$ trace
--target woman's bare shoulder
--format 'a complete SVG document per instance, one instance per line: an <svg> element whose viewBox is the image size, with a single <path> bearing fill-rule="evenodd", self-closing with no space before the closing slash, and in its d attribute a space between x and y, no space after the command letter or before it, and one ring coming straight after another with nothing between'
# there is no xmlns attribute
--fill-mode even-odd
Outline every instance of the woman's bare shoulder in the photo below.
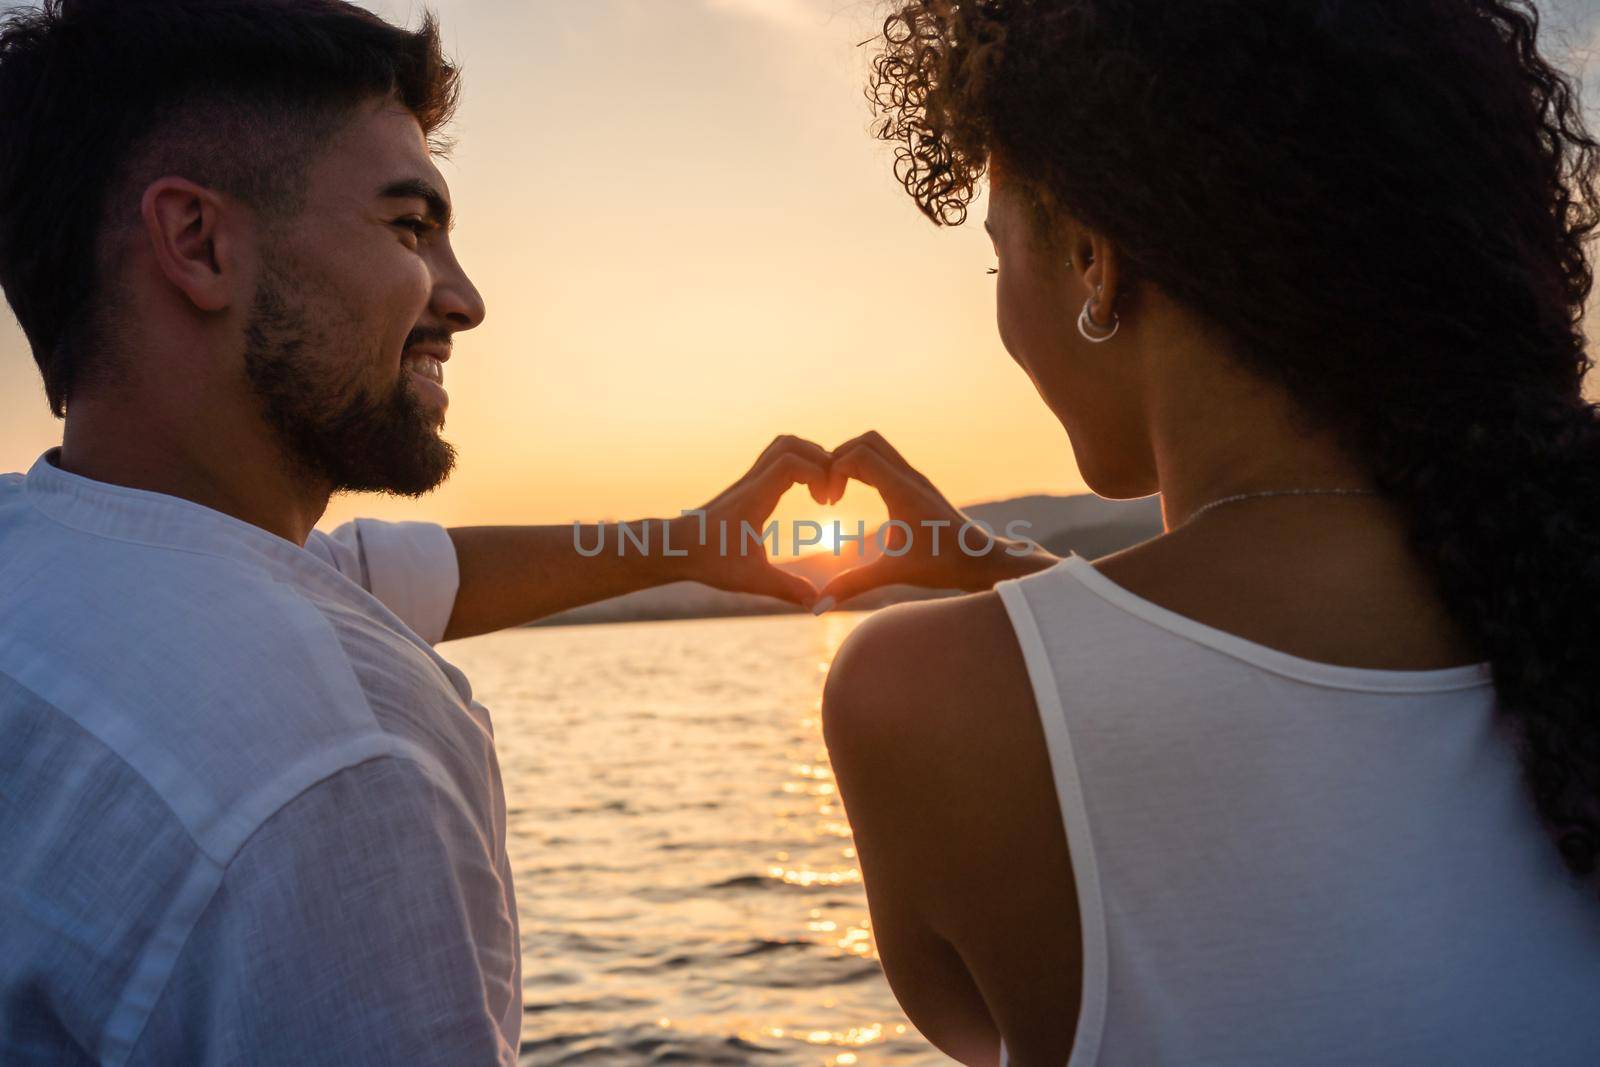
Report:
<svg viewBox="0 0 1600 1067"><path fill-rule="evenodd" d="M825 686L823 728L836 770L844 763L873 795L865 801L898 811L934 836L948 857L982 864L997 842L991 813L1028 807L1022 794L1043 788L1046 804L1054 804L1049 765L1028 672L1004 606L997 593L985 593L899 606L881 611L856 629L840 649ZM944 803L951 797L963 798L959 805Z"/></svg>
<svg viewBox="0 0 1600 1067"><path fill-rule="evenodd" d="M957 597L898 605L878 611L859 625L842 644L828 676L824 706L838 715L869 716L884 728L914 720L919 726L955 730L971 718L972 706L993 706L1010 694L1029 695L1026 672L1005 607L993 591Z"/></svg>
<svg viewBox="0 0 1600 1067"><path fill-rule="evenodd" d="M1471 664L1481 659L1470 640L1445 608L1425 568L1408 553L1402 532L1388 524L1343 517L1339 520L1285 522L1276 527L1216 527L1165 535L1093 561L1094 569L1128 593L1204 625L1299 658L1347 667L1395 670L1427 670Z"/></svg>

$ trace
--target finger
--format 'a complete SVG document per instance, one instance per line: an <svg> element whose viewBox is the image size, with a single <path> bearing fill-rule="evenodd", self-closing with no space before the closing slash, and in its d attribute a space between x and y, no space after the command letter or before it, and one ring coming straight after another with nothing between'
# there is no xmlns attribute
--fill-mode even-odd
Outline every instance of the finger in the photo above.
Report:
<svg viewBox="0 0 1600 1067"><path fill-rule="evenodd" d="M871 563L841 572L825 584L820 592L817 603L824 606L824 610L836 604L842 604L855 597L875 589L900 582L903 578L893 559L881 558Z"/></svg>
<svg viewBox="0 0 1600 1067"><path fill-rule="evenodd" d="M836 458L844 453L864 448L876 452L891 465L902 469L910 480L923 483L931 487L931 482L908 463L902 455L877 431L869 431L843 443L834 449L832 454ZM835 475L830 479L830 492L837 498L842 496L848 480Z"/></svg>
<svg viewBox="0 0 1600 1067"><path fill-rule="evenodd" d="M835 468L831 460L829 468L829 484L827 494L832 501L836 502L842 498L848 487L849 475ZM833 461L862 443L862 439L858 436L840 444L832 450L831 455Z"/></svg>
<svg viewBox="0 0 1600 1067"><path fill-rule="evenodd" d="M826 506L835 502L830 496L832 480L825 465L823 469L823 476L820 482L807 482L810 495L816 504Z"/></svg>
<svg viewBox="0 0 1600 1067"><path fill-rule="evenodd" d="M910 464L905 459L878 431L870 430L843 443L834 450L835 454L855 445L866 445L873 448L892 461L900 464L909 468Z"/></svg>
<svg viewBox="0 0 1600 1067"><path fill-rule="evenodd" d="M764 517L776 508L778 502L793 485L803 482L810 488L813 498L822 502L827 490L829 475L827 468L792 452L785 452L778 455L763 468L747 478L746 489L754 493L753 506Z"/></svg>
<svg viewBox="0 0 1600 1067"><path fill-rule="evenodd" d="M831 457L829 452L814 442L792 435L779 435L765 448L747 473L751 475L761 470L776 457L785 454L795 454L826 469Z"/></svg>
<svg viewBox="0 0 1600 1067"><path fill-rule="evenodd" d="M904 467L898 465L868 445L858 444L846 450L836 453L828 470L828 477L836 484L845 479L853 478L873 487L883 494L893 490L921 490L922 483L913 479Z"/></svg>
<svg viewBox="0 0 1600 1067"><path fill-rule="evenodd" d="M751 593L770 596L795 604L810 612L818 600L819 593L815 585L803 577L769 564L758 572L756 577L744 588Z"/></svg>

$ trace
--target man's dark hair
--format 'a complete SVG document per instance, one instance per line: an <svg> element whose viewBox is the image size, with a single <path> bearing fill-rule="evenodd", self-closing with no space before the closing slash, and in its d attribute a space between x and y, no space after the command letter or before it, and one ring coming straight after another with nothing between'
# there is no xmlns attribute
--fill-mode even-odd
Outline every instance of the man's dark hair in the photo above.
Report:
<svg viewBox="0 0 1600 1067"><path fill-rule="evenodd" d="M90 381L114 381L117 371L108 349L119 307L111 285L122 236L136 227L139 198L150 180L173 173L240 199L270 224L299 212L309 163L363 101L391 95L414 114L436 152L447 148L437 135L455 110L458 72L443 56L435 19L427 12L418 31L407 31L343 0L45 0L40 8L12 11L0 22L0 284L31 345L53 413L64 416L70 395Z"/></svg>

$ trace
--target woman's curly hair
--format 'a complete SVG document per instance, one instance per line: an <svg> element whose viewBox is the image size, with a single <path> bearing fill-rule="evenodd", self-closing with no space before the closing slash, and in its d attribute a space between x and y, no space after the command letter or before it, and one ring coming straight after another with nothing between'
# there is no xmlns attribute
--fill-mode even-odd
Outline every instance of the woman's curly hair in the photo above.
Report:
<svg viewBox="0 0 1600 1067"><path fill-rule="evenodd" d="M897 145L896 176L935 223L959 224L993 158L1051 215L1064 211L1117 246L1132 286L1149 284L1219 325L1248 370L1287 389L1311 423L1333 433L1405 514L1413 549L1430 568L1441 598L1491 664L1501 717L1520 756L1534 804L1572 872L1594 878L1600 843L1600 414L1581 392L1590 365L1581 321L1593 280L1585 242L1597 225L1597 144L1583 123L1575 84L1538 52L1539 10L1527 0L899 0L884 26L869 85L880 137Z"/></svg>

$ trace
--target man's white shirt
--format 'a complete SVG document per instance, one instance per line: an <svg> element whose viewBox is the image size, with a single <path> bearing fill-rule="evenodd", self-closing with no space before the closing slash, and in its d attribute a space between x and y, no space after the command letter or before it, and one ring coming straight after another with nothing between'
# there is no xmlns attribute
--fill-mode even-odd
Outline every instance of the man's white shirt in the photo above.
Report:
<svg viewBox="0 0 1600 1067"><path fill-rule="evenodd" d="M439 525L356 520L301 545L184 499L95 481L60 470L52 448L26 474L0 475L0 1063L515 1063L522 1011L517 915L506 848L505 803L489 717L461 673L436 653L459 587L453 543Z"/></svg>

